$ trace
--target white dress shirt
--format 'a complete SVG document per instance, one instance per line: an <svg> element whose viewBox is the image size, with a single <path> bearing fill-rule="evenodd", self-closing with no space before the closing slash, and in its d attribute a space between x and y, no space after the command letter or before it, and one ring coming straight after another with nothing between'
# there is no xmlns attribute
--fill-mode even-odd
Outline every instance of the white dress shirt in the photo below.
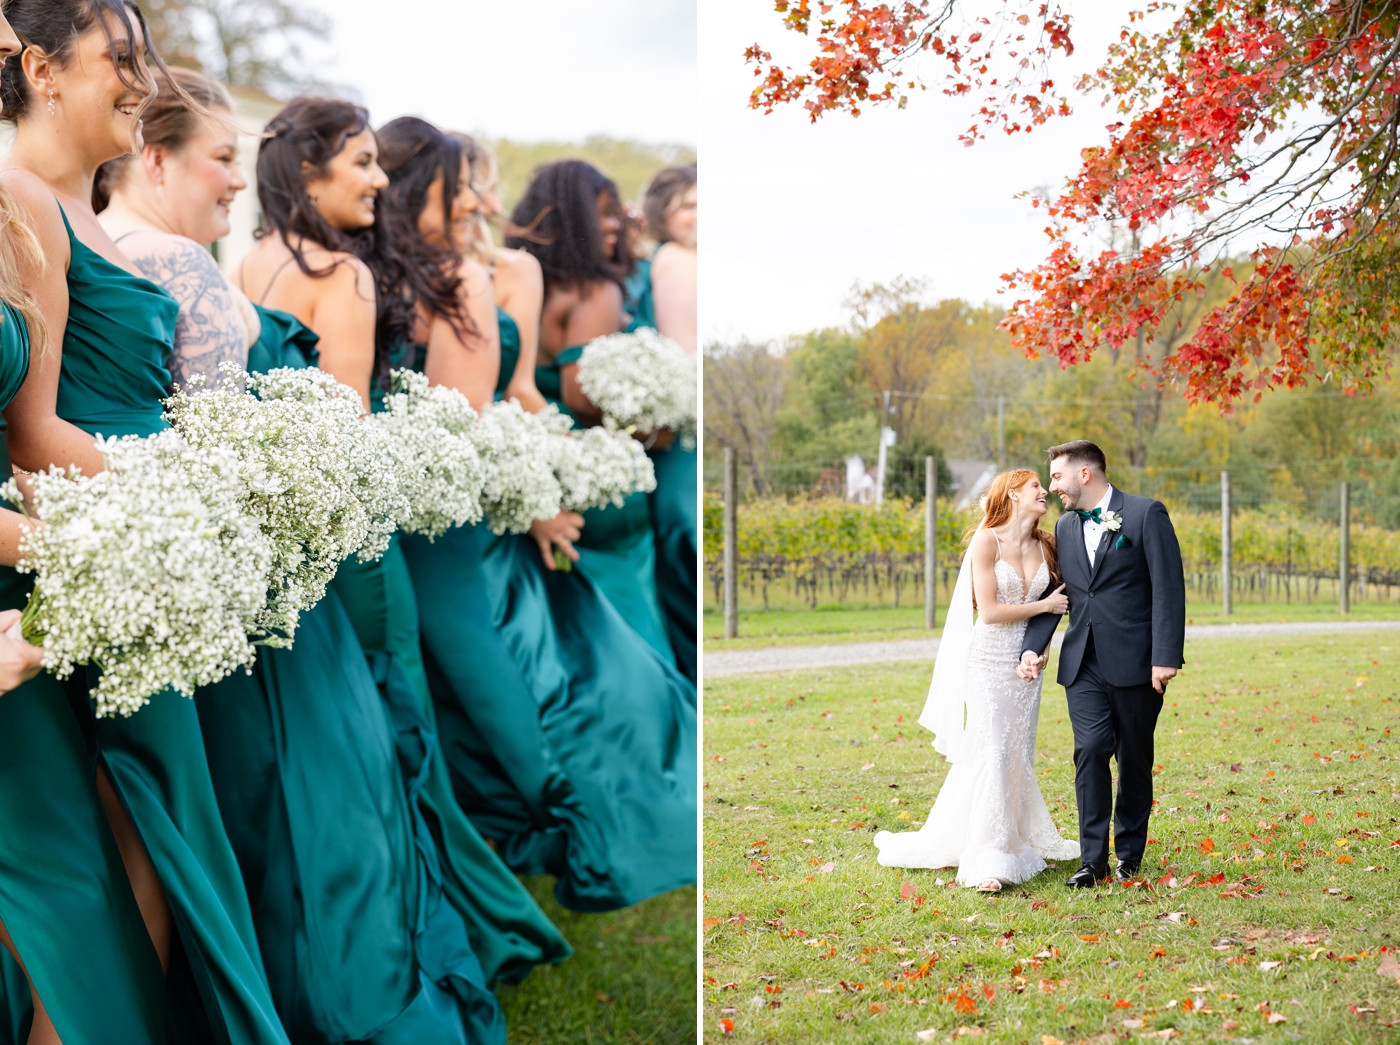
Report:
<svg viewBox="0 0 1400 1045"><path fill-rule="evenodd" d="M1105 528L1103 523L1096 523L1090 519L1082 519L1082 526L1086 549L1091 569L1095 563L1096 553ZM1110 484L1105 494L1096 507L1100 510L1101 515L1108 510L1114 487Z"/></svg>

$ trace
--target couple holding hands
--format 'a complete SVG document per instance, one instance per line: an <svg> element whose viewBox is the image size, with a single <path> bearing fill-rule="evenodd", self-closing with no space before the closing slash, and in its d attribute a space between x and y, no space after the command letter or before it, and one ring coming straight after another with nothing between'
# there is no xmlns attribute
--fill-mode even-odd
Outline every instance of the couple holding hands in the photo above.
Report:
<svg viewBox="0 0 1400 1045"><path fill-rule="evenodd" d="M957 881L991 893L1044 871L1047 860L1078 860L1080 867L1065 884L1087 889L1108 876L1109 828L1113 823L1117 879L1128 881L1139 875L1152 803L1155 728L1168 684L1183 664L1185 586L1179 545L1166 508L1156 500L1124 493L1108 482L1106 457L1094 442L1078 440L1050 448L1050 487L1031 469L1010 470L994 478L983 501L983 517L968 545L942 636L928 699L919 721L936 735L932 745L953 764L925 824L916 832L876 834L880 864L899 867L958 868ZM1052 637L1066 611L1071 615L1059 658L1058 682L1064 687L1074 736L1075 791L1079 817L1079 842L1060 837L1035 780L1034 757L1042 678ZM1066 510L1052 534L1039 527L1050 493L1058 494ZM1109 761L1119 763L1116 807Z"/></svg>

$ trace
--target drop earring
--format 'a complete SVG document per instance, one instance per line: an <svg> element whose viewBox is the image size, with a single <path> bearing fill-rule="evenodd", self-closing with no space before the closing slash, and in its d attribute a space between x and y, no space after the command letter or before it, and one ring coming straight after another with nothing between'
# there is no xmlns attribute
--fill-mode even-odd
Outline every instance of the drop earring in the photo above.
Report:
<svg viewBox="0 0 1400 1045"><path fill-rule="evenodd" d="M55 95L55 91L51 88L48 92L48 97L47 110L50 116L56 115Z"/></svg>

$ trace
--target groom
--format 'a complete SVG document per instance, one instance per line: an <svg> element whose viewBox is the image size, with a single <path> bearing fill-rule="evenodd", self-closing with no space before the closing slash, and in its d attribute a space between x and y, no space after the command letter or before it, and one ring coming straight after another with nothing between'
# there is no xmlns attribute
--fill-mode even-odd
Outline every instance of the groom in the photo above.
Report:
<svg viewBox="0 0 1400 1045"><path fill-rule="evenodd" d="M1051 492L1058 494L1067 510L1056 526L1058 564L1070 603L1071 622L1061 648L1058 681L1064 687L1075 740L1076 796L1080 822L1081 868L1065 883L1072 888L1089 888L1108 875L1108 827L1113 814L1117 878L1126 882L1138 876L1145 849L1152 802L1153 736L1166 687L1182 665L1185 615L1184 577L1178 541L1164 505L1151 499L1122 493L1107 482L1105 453L1091 441L1078 440L1049 448ZM1043 654L1059 623L1059 615L1042 614L1028 621L1018 673L1029 679L1037 678L1047 659ZM1116 756L1119 782L1115 811L1109 761Z"/></svg>

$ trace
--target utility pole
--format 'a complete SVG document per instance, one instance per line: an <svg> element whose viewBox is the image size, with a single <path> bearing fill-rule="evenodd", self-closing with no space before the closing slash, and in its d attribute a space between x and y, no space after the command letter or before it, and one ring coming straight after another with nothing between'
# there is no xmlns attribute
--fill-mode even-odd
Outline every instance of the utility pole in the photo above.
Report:
<svg viewBox="0 0 1400 1045"><path fill-rule="evenodd" d="M888 418L891 408L892 391L883 392L883 406L881 418L880 441L877 459L875 498L876 506L882 505L885 487L887 470L887 455L888 447L894 444L896 436L895 430L888 425Z"/></svg>
<svg viewBox="0 0 1400 1045"><path fill-rule="evenodd" d="M1005 395L998 396L998 467L1000 471L1006 471L1005 426Z"/></svg>
<svg viewBox="0 0 1400 1045"><path fill-rule="evenodd" d="M724 450L724 535L723 562L724 576L723 585L725 628L725 637L731 639L736 638L738 629L737 606L737 467L734 449L727 446Z"/></svg>
<svg viewBox="0 0 1400 1045"><path fill-rule="evenodd" d="M1350 551L1349 547L1350 527L1350 497L1349 482L1343 481L1340 485L1340 526L1339 575L1340 591L1339 608L1341 614L1350 614Z"/></svg>
<svg viewBox="0 0 1400 1045"><path fill-rule="evenodd" d="M925 612L927 629L934 629L936 624L937 552L936 548L937 528L937 471L935 458L927 455L925 459L926 483L925 555Z"/></svg>
<svg viewBox="0 0 1400 1045"><path fill-rule="evenodd" d="M1221 557L1222 607L1224 615L1232 615L1233 610L1232 601L1232 516L1230 474L1228 471L1221 471Z"/></svg>

